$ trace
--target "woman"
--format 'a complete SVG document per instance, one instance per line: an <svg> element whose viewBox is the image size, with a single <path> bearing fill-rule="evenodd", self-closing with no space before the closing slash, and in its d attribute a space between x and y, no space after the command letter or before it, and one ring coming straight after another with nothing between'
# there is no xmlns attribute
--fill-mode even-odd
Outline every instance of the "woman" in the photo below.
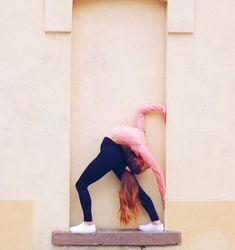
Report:
<svg viewBox="0 0 235 250"><path fill-rule="evenodd" d="M100 152L96 158L88 165L76 183L76 188L78 192L84 216L84 221L80 224L76 226L70 227L70 231L74 233L87 233L96 231L96 227L92 219L91 206L91 199L88 190L88 186L101 178L107 173L112 170L121 182L121 189L119 190L120 206L120 222L127 225L132 217L136 218L138 214L138 207L140 203L150 216L151 222L143 225L139 225L138 229L144 231L163 231L164 227L160 220L150 197L142 189L134 175L136 167L140 169L136 174L143 172L146 168L142 168L141 158L148 167L151 168L156 178L163 203L164 208L165 206L165 182L164 177L158 164L146 146L146 142L144 126L144 115L151 111L158 111L162 113L166 122L166 108L162 105L154 104L152 105L143 106L138 109L134 127L123 125L113 128L111 134L103 139L100 148ZM132 156L132 160L130 157L132 150L134 153ZM134 154L136 158L139 157L137 160L133 158ZM138 167L138 159L140 163Z"/></svg>

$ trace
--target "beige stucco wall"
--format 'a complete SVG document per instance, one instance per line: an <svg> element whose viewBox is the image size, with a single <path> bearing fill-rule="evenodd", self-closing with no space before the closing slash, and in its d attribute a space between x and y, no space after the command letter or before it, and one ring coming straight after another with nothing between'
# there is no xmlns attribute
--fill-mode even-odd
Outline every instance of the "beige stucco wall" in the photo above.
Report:
<svg viewBox="0 0 235 250"><path fill-rule="evenodd" d="M67 230L69 222L69 189L68 185L69 175L69 155L70 101L70 36L66 34L44 34L44 0L32 1L28 0L22 1L14 0L9 2L5 1L1 3L0 25L1 29L0 50L0 146L0 167L1 171L0 180L0 200L7 200L11 203L15 200L32 200L33 213L28 215L32 220L33 239L31 239L31 248L25 248L25 250L33 249L38 250L50 249L51 231L59 228ZM15 235L10 241L0 242L0 249L8 249L19 236ZM1 231L6 229L1 222L0 227ZM7 221L11 222L10 213ZM27 236L24 244L28 242ZM16 226L12 222L12 227ZM26 216L26 220L30 219Z"/></svg>
<svg viewBox="0 0 235 250"><path fill-rule="evenodd" d="M235 220L234 212L235 210L235 201L209 201L201 200L199 201L168 201L167 205L167 209L165 217L166 225L168 229L180 230L182 233L182 244L180 249L183 250L213 249L214 250L231 250L235 249L235 240L234 236Z"/></svg>
<svg viewBox="0 0 235 250"><path fill-rule="evenodd" d="M205 0L188 0L193 8L185 14L186 9L181 8L186 0L169 0L167 15L169 31L164 42L164 31L165 5L157 1L136 1L136 7L132 1L118 1L118 8L114 8L114 1L108 1L110 9L109 15L105 6L98 10L100 2L81 1L81 5L74 3L73 27L79 29L72 32L73 40L70 33L45 33L45 1L19 1L3 2L1 6L0 73L0 148L1 171L0 180L0 209L2 216L0 228L5 234L6 238L0 242L2 249L10 249L18 243L19 249L59 249L51 246L51 231L58 229L67 231L69 224L77 223L81 218L81 209L73 188L73 184L85 166L96 153L101 138L110 127L119 122L132 123L135 107L144 101L154 100L167 104L168 112L166 129L159 116L153 115L146 118L149 144L159 162L165 169L167 184L167 205L165 215L166 228L182 230L183 245L169 249L195 250L199 249L230 250L234 249L234 178L235 122L234 117L235 105L233 95L235 91L235 32L234 1ZM78 120L91 112L91 104L75 98L91 94L93 80L100 84L98 90L107 92L106 84L111 83L115 87L121 83L122 89L127 87L123 83L135 82L142 86L147 81L147 88L154 90L148 96L144 88L144 100L141 99L139 91L134 91L134 96L123 114L106 116L106 107L101 105L99 115L108 119L97 128L90 124L85 135L80 133L86 128L85 119ZM117 226L117 221L113 216L119 203L114 198L118 189L118 182L112 174L108 174L104 179L91 189L94 196L95 217L98 225L110 226L102 222L102 217L98 216L101 211L101 205L113 204L106 212L112 226ZM119 32L128 32L129 27L132 31L122 42L115 33L104 33L108 25L100 13L106 13ZM152 175L148 172L138 178L157 205L159 199L149 183L154 183ZM140 50L142 63L130 65L137 56L135 52L138 45L130 46L135 37L146 46L146 50ZM6 227L8 220L12 225L15 221L22 222L22 227L16 226L14 232L21 230L22 235L11 239ZM105 64L105 58L100 56L107 49L106 59L110 60L115 48L128 54L127 61L121 52L113 63ZM122 28L117 16L121 11L121 23L128 19L125 10L134 10L133 19L139 27L130 22ZM98 47L96 51L92 50L87 54L88 58L77 56L89 45ZM153 22L162 33L152 30L152 36L147 36L146 23L153 29ZM54 14L53 9L48 10L49 15L58 15L54 20L59 20L62 8ZM92 12L97 24L103 25L100 31L89 18ZM96 34L89 33L84 22L92 28L96 27ZM110 43L104 48L104 34L109 35ZM90 37L96 39L97 44L81 41ZM75 67L85 62L88 67L85 71ZM152 56L146 45L150 46L158 56ZM143 210L139 222L145 221L147 217ZM101 195L100 191L108 186L107 195ZM22 217L16 212L17 207L24 210ZM76 152L84 150L82 160ZM142 65L146 72L135 71ZM141 9L148 11L151 15L142 14ZM92 119L98 119L98 114L92 113ZM90 71L96 73L96 78L92 78ZM120 95L115 93L115 104ZM67 26L70 17L65 14ZM118 112L119 105L111 108ZM156 46L155 42L160 42L162 47ZM122 100L121 105L126 105L127 101ZM79 106L84 105L85 114ZM166 59L163 54L163 46L166 52ZM162 208L158 207L162 217ZM188 34L181 33L185 29ZM62 0L62 5L68 3ZM84 138L79 141L81 134ZM164 138L166 132L166 146Z"/></svg>
<svg viewBox="0 0 235 250"><path fill-rule="evenodd" d="M234 211L235 187L234 153L235 149L235 101L234 97L235 89L235 20L234 16L235 2L231 0L223 2L216 0L196 0L194 9L195 17L194 31L193 35L185 34L169 34L167 41L167 105L168 109L166 162L167 178L167 195L168 201L165 216L166 225L170 229L178 229L183 231L183 242L182 249L211 249L232 250L235 246L234 227L235 209Z"/></svg>
<svg viewBox="0 0 235 250"><path fill-rule="evenodd" d="M235 200L235 193L231 190L235 190L234 154L235 146L234 137L235 117L234 119L235 103L234 95L235 89L235 36L234 15L235 2L231 0L221 6L220 0L197 0L195 4L195 30L193 35L186 35L182 34L168 35L167 50L167 102L168 110L167 139L167 165L169 182L168 183L168 198L176 200Z"/></svg>
<svg viewBox="0 0 235 250"><path fill-rule="evenodd" d="M32 215L33 211L33 206L32 201L28 200L16 200L12 201L6 200L0 200L0 241L1 246L0 249L9 250L24 250L32 248L33 230L33 221L32 223L33 217Z"/></svg>
<svg viewBox="0 0 235 250"><path fill-rule="evenodd" d="M123 123L133 125L135 113L138 106L151 103L160 103L165 104L165 63L166 25L166 5L158 1L147 0L139 1L112 1L80 0L74 2L72 36L72 95L71 168L71 224L79 224L83 219L83 213L75 186L76 181L91 160L98 154L101 141L105 135L109 134L113 126ZM92 199L92 209L94 221L98 227L119 227L119 221L117 215L119 204L118 191L120 183L112 171L88 188ZM165 126L162 115L156 113L148 116L146 120L147 139L150 149L158 160L165 173ZM152 171L150 170L138 178L143 187L152 199L159 214L163 220L162 204ZM142 208L138 223L149 221L148 213ZM134 222L129 227L137 226Z"/></svg>

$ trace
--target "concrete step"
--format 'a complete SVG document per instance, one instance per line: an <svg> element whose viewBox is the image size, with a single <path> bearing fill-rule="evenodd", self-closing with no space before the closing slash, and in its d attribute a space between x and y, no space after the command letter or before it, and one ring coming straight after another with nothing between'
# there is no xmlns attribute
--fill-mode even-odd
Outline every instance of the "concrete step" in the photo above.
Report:
<svg viewBox="0 0 235 250"><path fill-rule="evenodd" d="M177 231L152 232L145 232L135 229L97 229L97 231L93 233L74 233L62 231L52 231L52 244L56 246L99 246L97 245L106 246L173 246L181 244L181 232Z"/></svg>

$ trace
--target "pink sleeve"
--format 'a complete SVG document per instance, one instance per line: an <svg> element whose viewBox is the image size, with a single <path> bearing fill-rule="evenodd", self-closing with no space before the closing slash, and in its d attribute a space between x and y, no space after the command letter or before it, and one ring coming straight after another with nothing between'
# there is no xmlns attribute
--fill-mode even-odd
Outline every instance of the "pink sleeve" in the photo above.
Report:
<svg viewBox="0 0 235 250"><path fill-rule="evenodd" d="M159 165L151 153L145 145L140 145L138 149L138 151L141 157L144 161L152 170L156 179L158 184L159 190L160 193L162 198L165 197L166 194L165 179L161 169Z"/></svg>
<svg viewBox="0 0 235 250"><path fill-rule="evenodd" d="M140 130L144 131L144 115L152 111L158 111L162 113L165 113L166 111L166 109L164 105L156 104L152 104L148 105L142 106L137 110L137 113L135 119L135 127L139 128Z"/></svg>

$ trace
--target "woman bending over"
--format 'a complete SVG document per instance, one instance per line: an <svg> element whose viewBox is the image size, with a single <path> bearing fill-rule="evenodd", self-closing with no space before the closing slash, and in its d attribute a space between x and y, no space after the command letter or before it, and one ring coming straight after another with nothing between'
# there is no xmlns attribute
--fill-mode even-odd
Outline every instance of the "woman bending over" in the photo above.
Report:
<svg viewBox="0 0 235 250"><path fill-rule="evenodd" d="M149 231L158 232L164 230L164 226L160 220L151 198L143 190L134 174L139 174L145 171L146 168L151 168L157 181L159 191L161 195L164 209L165 207L165 183L164 176L159 165L147 147L146 142L144 126L144 115L149 112L153 111L157 111L163 114L164 120L166 122L166 108L162 105L154 104L140 107L137 112L134 127L123 125L113 128L110 135L105 136L100 146L100 152L90 163L83 172L76 183L76 187L79 197L83 212L83 222L79 225L70 227L70 231L74 233L90 233L96 231L96 226L93 221L91 209L92 204L90 195L88 190L88 186L97 181L110 171L113 171L114 173L121 182L121 186L119 192L120 207L119 212L119 217L121 224L127 225L132 218L136 219L139 211L139 205L141 204L149 215L151 221L147 224L139 225L137 229L144 231Z"/></svg>

